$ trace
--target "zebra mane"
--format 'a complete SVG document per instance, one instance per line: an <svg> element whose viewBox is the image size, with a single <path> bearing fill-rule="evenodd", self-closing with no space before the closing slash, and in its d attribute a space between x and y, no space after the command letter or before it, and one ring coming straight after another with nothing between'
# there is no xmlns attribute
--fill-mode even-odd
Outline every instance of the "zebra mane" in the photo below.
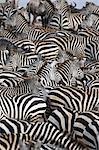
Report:
<svg viewBox="0 0 99 150"><path fill-rule="evenodd" d="M54 5L51 1L52 0L45 0L52 6L53 10L55 10L55 6Z"/></svg>
<svg viewBox="0 0 99 150"><path fill-rule="evenodd" d="M21 12L22 11L18 11L18 15L20 15L29 25L29 23L25 17Z"/></svg>

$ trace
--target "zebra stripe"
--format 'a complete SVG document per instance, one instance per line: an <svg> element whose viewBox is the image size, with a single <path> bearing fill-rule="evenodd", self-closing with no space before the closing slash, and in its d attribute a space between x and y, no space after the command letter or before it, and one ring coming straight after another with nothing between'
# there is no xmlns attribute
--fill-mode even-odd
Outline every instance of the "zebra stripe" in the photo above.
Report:
<svg viewBox="0 0 99 150"><path fill-rule="evenodd" d="M91 27L96 30L99 31L99 19L98 15L93 14L89 14L85 17L87 18L81 23L81 26Z"/></svg>
<svg viewBox="0 0 99 150"><path fill-rule="evenodd" d="M4 72L0 73L0 79L1 79L5 78L3 79L12 78L22 78L22 75L18 74L20 73L8 71L2 71Z"/></svg>
<svg viewBox="0 0 99 150"><path fill-rule="evenodd" d="M18 13L17 20L16 24L15 21L16 17L15 15L13 20L9 20L11 21L11 25L14 31L12 32L15 32L18 36L18 33L20 37L20 34L24 35L21 37L26 36L24 37L31 41L40 40L44 39L45 38L51 34L53 35L54 34L52 30L52 33L50 33L47 31L43 29L41 29L38 27L30 27L27 21L21 13Z"/></svg>
<svg viewBox="0 0 99 150"><path fill-rule="evenodd" d="M40 0L40 3L38 7L37 13L41 15L42 21L42 25L43 27L47 27L48 23L50 19L53 15L55 11L55 8L53 4L50 0ZM42 10L42 8L43 8L43 9Z"/></svg>
<svg viewBox="0 0 99 150"><path fill-rule="evenodd" d="M44 41L47 41L55 43L58 45L61 51L66 51L64 52L69 53L74 56L75 56L80 59L81 58L85 57L84 44L81 38L80 38L76 36L71 36L69 33L70 36L69 37L65 36L57 36L48 38Z"/></svg>
<svg viewBox="0 0 99 150"><path fill-rule="evenodd" d="M78 26L82 23L83 19L84 21L86 16L81 13L71 13L67 3L63 2L61 2L59 10L56 14L53 15L49 23L49 27L61 30L71 30L76 31L78 30Z"/></svg>
<svg viewBox="0 0 99 150"><path fill-rule="evenodd" d="M36 73L39 79L39 83L40 82L42 86L46 88L47 87L54 87L58 86L58 82L57 84L56 80L51 79L51 73L52 69L51 65L53 63L52 61L50 65L50 63L48 62L43 63L45 62L43 62L41 66L42 67L40 67L36 69Z"/></svg>
<svg viewBox="0 0 99 150"><path fill-rule="evenodd" d="M98 150L99 148L99 120L95 120L91 122L88 124L88 127L87 125L83 133L84 143L88 146L86 147L90 147L90 149L94 149Z"/></svg>
<svg viewBox="0 0 99 150"><path fill-rule="evenodd" d="M3 116L0 121L0 131L1 135L7 135L5 136L12 134L21 134L19 133L23 134L26 133L27 130L30 124L29 122L21 120L19 121L12 118L9 118L5 116Z"/></svg>
<svg viewBox="0 0 99 150"><path fill-rule="evenodd" d="M24 83L23 81L21 82L20 83L17 87L8 87L0 86L0 92L2 93L3 92L6 98L6 96L7 94L9 98L12 98L13 96L27 93L31 93L32 91L33 86L32 89L29 83L25 81Z"/></svg>
<svg viewBox="0 0 99 150"><path fill-rule="evenodd" d="M85 37L92 36L99 36L99 35L98 31L93 28L89 27L80 27L80 28L77 32L78 35L83 36L87 36Z"/></svg>
<svg viewBox="0 0 99 150"><path fill-rule="evenodd" d="M73 129L73 125L75 121L76 117L77 119L78 113L78 112L69 108L61 107L57 108L56 110L52 111L48 118L48 122L53 124L55 126L61 131L68 131L66 132L71 133Z"/></svg>
<svg viewBox="0 0 99 150"><path fill-rule="evenodd" d="M9 97L9 93L5 95L5 93L1 92L1 96L0 100L1 106L1 110L3 114L11 118L14 118L18 120L27 120L31 122L33 121L37 121L40 117L41 118L44 113L45 113L46 109L46 104L43 99L32 95L33 94L23 94L18 96L14 96L12 99Z"/></svg>
<svg viewBox="0 0 99 150"><path fill-rule="evenodd" d="M95 81L94 80L91 84L90 83L88 88L88 85L86 91L81 90L73 87L58 87L51 90L50 91L48 94L48 98L47 98L50 104L50 106L52 109L56 109L55 108L63 106L67 108L68 107L74 110L80 111L81 112L91 110L95 108L99 102L98 100L99 86L98 80Z"/></svg>
<svg viewBox="0 0 99 150"><path fill-rule="evenodd" d="M63 86L67 85L71 85L72 83L72 79L75 79L75 83L77 79L82 79L84 77L84 73L80 68L79 61L77 60L72 60L74 61L68 60L67 60L62 63L57 64L57 68L56 66L57 69L57 73L58 71L61 77L60 85L65 85Z"/></svg>
<svg viewBox="0 0 99 150"><path fill-rule="evenodd" d="M12 70L16 71L21 68L26 66L33 65L35 61L35 59L39 59L38 58L37 54L35 54L32 52L28 53L30 52L27 53L17 52L12 55L10 57L8 61L9 62L7 62L5 67L7 67Z"/></svg>
<svg viewBox="0 0 99 150"><path fill-rule="evenodd" d="M14 34L11 32L5 29L1 32L0 33L0 38L5 39L3 38L11 39L15 39L16 38L15 34Z"/></svg>
<svg viewBox="0 0 99 150"><path fill-rule="evenodd" d="M34 42L31 41L27 39L14 39L9 41L17 48L20 48L25 51L30 51L34 52L35 46Z"/></svg>
<svg viewBox="0 0 99 150"><path fill-rule="evenodd" d="M41 41L37 43L35 47L36 51L36 54L40 55L42 58L42 59L47 60L53 60L57 57L59 50L59 48L57 44L49 41L42 41L41 43Z"/></svg>
<svg viewBox="0 0 99 150"><path fill-rule="evenodd" d="M8 134L7 136L3 136L3 138L1 135L0 140L0 148L3 150L15 150L13 149L20 150L18 149L22 150L22 148L27 148L27 150L30 148L27 146L24 147L24 141L26 140L27 142L28 138L29 140L28 135L22 134L17 133L19 134Z"/></svg>
<svg viewBox="0 0 99 150"><path fill-rule="evenodd" d="M82 101L84 93L85 92L81 90L73 87L64 87L60 86L60 87L55 88L49 91L48 96L48 98L47 98L50 104L51 109L57 109L57 107L61 107L61 106L63 107L70 108L74 110L82 111L81 101Z"/></svg>
<svg viewBox="0 0 99 150"><path fill-rule="evenodd" d="M95 124L94 120L95 122L95 120L99 120L99 112L97 111L87 111L85 112L80 113L74 123L73 130L74 134L73 132L75 139L78 139L76 140L81 141L85 143L88 147L90 149L96 149L98 150L97 147L98 146L96 142L97 142L96 136L94 136L94 139L92 138L94 130L96 127L95 125L94 129L92 125L93 131L92 130L90 125ZM90 130L87 129L90 128ZM98 134L98 133L99 132L95 133Z"/></svg>
<svg viewBox="0 0 99 150"><path fill-rule="evenodd" d="M99 5L98 7L95 3L91 2L86 2L86 4L85 8L87 13L91 13L98 14L99 16Z"/></svg>
<svg viewBox="0 0 99 150"><path fill-rule="evenodd" d="M5 133L6 135L12 133L16 134L19 133L28 135L29 140L31 141L35 141L39 140L43 142L43 143L47 143L54 144L57 146L59 143L60 147L66 148L72 150L87 150L87 148L83 145L81 143L77 143L76 141L72 139L71 135L67 134L64 132L60 132L56 127L51 124L47 122L38 122L30 124L29 124L25 121L18 121L11 119L7 118L3 118L0 122L0 127L1 133Z"/></svg>
<svg viewBox="0 0 99 150"><path fill-rule="evenodd" d="M0 79L0 86L11 87L15 87L19 85L21 81L22 83L23 79L19 78L15 78L17 79L13 78L8 78L6 79Z"/></svg>
<svg viewBox="0 0 99 150"><path fill-rule="evenodd" d="M97 74L91 73L86 71L85 73L84 71L84 77L82 79L78 79L75 81L75 85L74 86L85 91L86 91L86 88L89 82L95 80L99 79L98 78Z"/></svg>
<svg viewBox="0 0 99 150"><path fill-rule="evenodd" d="M9 141L5 138L1 136L0 137L0 149L5 150L9 150L10 149L10 145Z"/></svg>
<svg viewBox="0 0 99 150"><path fill-rule="evenodd" d="M0 60L3 66L5 65L7 60L9 56L9 51L6 49L2 50L0 52Z"/></svg>

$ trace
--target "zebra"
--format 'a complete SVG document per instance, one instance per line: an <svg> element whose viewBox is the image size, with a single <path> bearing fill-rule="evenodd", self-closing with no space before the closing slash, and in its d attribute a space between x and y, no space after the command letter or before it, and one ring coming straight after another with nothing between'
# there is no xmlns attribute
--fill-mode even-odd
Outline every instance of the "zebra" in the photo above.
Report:
<svg viewBox="0 0 99 150"><path fill-rule="evenodd" d="M2 38L15 39L16 37L16 35L12 33L13 32L6 30L8 29L5 29L1 31L0 34L0 38L1 38L4 39Z"/></svg>
<svg viewBox="0 0 99 150"><path fill-rule="evenodd" d="M65 36L59 36L61 35L58 36L45 38L47 39L44 41L48 41L56 43L60 48L61 51L64 51L68 54L69 53L74 56L78 58L79 59L83 59L81 58L85 57L85 55L84 46L85 46L82 40L82 37L81 39L76 36L73 36L69 34L70 36L69 37Z"/></svg>
<svg viewBox="0 0 99 150"><path fill-rule="evenodd" d="M53 14L51 18L50 18L48 23L48 27L61 30L62 28L62 16L64 16L64 15L68 10L69 12L69 6L67 2L65 1L60 1L62 2L58 1L54 4L56 9L56 10Z"/></svg>
<svg viewBox="0 0 99 150"><path fill-rule="evenodd" d="M5 95L5 91L3 92L2 90L1 95L0 101L1 105L1 110L2 114L7 116L11 118L15 118L17 120L28 120L30 122L34 122L40 119L41 119L44 114L46 110L46 106L47 107L45 102L42 98L35 96L32 95L34 94L22 94L18 96L17 95L12 98L12 101L9 94L9 93Z"/></svg>
<svg viewBox="0 0 99 150"><path fill-rule="evenodd" d="M73 129L73 125L79 113L78 111L70 109L71 108L60 107L56 109L51 112L51 114L49 114L49 116L47 120L48 122L53 124L55 126L61 131L65 131L69 133L72 133Z"/></svg>
<svg viewBox="0 0 99 150"><path fill-rule="evenodd" d="M10 15L10 17L7 18L7 15L5 20L6 28L8 28L8 27L11 28L12 30L10 30L14 32L14 27L15 27L15 25L19 24L19 22L21 17L21 21L23 21L21 22L22 23L22 26L21 26L21 32L19 27L19 31L20 31L20 33L22 33L22 29L24 29L26 32L27 28L29 28L29 24L26 18L24 17L24 15L20 12L20 10L19 11L18 10L13 13L13 9L11 9L9 10L9 13L7 12L6 13L8 13L8 15ZM22 18L24 19L22 20ZM12 28L11 28L12 27ZM18 28L17 29L18 29ZM26 30L25 29L26 29Z"/></svg>
<svg viewBox="0 0 99 150"><path fill-rule="evenodd" d="M11 149L10 150L16 149L16 150L20 149L21 150L25 149L23 150L29 150L30 148L31 147L27 144L24 143L26 143L25 140L29 139L27 138L28 136L24 134L20 134L22 133L18 134L20 133L16 134L8 134L7 136L3 135L3 137L1 134L0 139L0 149L7 150Z"/></svg>
<svg viewBox="0 0 99 150"><path fill-rule="evenodd" d="M26 8L27 11L29 16L29 19L32 19L30 18L32 13L33 16L33 20L32 23L33 25L36 21L37 15L38 17L37 11L40 1L39 0L37 1L32 1L31 3L31 1L27 3ZM32 20L29 20L29 24L30 22Z"/></svg>
<svg viewBox="0 0 99 150"><path fill-rule="evenodd" d="M35 94L36 97L36 95L39 96L43 96L44 93L45 91L40 82L39 83L39 79L38 77L34 75L35 76L31 75L33 76L29 75L29 77L27 74L17 73L19 76L20 77L16 77L16 75L12 74L12 78L10 72L8 72L9 77L7 77L7 75L3 72L1 76L1 81L0 79L1 83L0 87L1 91L2 91L6 94L5 95L9 93L10 95L10 97L12 97L16 95L24 94L29 93ZM6 71L5 73L7 73ZM42 93L43 91L43 94Z"/></svg>
<svg viewBox="0 0 99 150"><path fill-rule="evenodd" d="M0 123L3 124L1 125L0 130L0 135L5 135L6 136L12 134L21 134L19 133L24 134L27 130L28 128L30 123L28 121L22 120L17 120L13 118L9 118L9 117L3 115L1 119L0 117ZM3 125L7 128L5 130L3 126L1 126L4 124L6 125ZM8 123L8 127L6 126Z"/></svg>
<svg viewBox="0 0 99 150"><path fill-rule="evenodd" d="M55 7L51 1L49 0L40 0L39 7L38 5L37 13L41 16L42 22L42 26L46 28L49 21L51 17L52 17L55 12Z"/></svg>
<svg viewBox="0 0 99 150"><path fill-rule="evenodd" d="M47 31L38 27L34 27L30 26L29 25L28 21L26 20L21 12L19 12L17 17L17 21L14 20L16 20L16 16L14 14L13 17L14 17L13 20L10 20L10 24L11 28L9 29L12 29L12 33L14 33L18 38L23 37L20 39L24 38L24 39L28 38L26 39L33 41L38 40L36 41L41 40L47 37L48 35L49 37L51 33L52 35L55 34L55 31L52 30L52 32L51 30L49 34L49 30Z"/></svg>
<svg viewBox="0 0 99 150"><path fill-rule="evenodd" d="M1 60L0 63L0 74L3 70L3 66Z"/></svg>
<svg viewBox="0 0 99 150"><path fill-rule="evenodd" d="M3 136L0 136L0 149L7 150L11 149L10 148L10 144L8 140Z"/></svg>
<svg viewBox="0 0 99 150"><path fill-rule="evenodd" d="M13 16L15 15L16 18L18 14L19 11L19 14L21 10L22 15L23 13L24 18L28 20L29 22L29 19L27 13L27 11L22 7L20 8L16 7L18 8L14 8L17 6L12 6L12 4L10 4L14 2L12 2L10 3L8 4L3 7L3 15L5 26L6 29L7 27L10 31L10 24L13 19L14 19ZM17 21L15 20L14 20L15 22Z"/></svg>
<svg viewBox="0 0 99 150"><path fill-rule="evenodd" d="M30 146L32 150L33 147L33 150L37 150L38 148L43 150L47 149L45 150L65 150L65 149L60 147L53 144L48 143L44 144L44 143L38 140L36 143L35 141L29 142L25 142L25 145L29 147Z"/></svg>
<svg viewBox="0 0 99 150"><path fill-rule="evenodd" d="M50 41L48 41L42 40L44 41L40 41L36 43L35 48L35 52L36 54L41 56L42 59L47 60L55 60L58 55L60 49L58 45L57 44Z"/></svg>
<svg viewBox="0 0 99 150"><path fill-rule="evenodd" d="M98 57L98 52L99 54L98 50L99 52L97 43L99 39L99 37L97 36L84 36L83 34L79 36L78 34L78 38L80 38L84 46L85 55L86 61L87 63L87 61L91 61L96 60L96 62L99 58ZM87 32L86 33L87 35Z"/></svg>
<svg viewBox="0 0 99 150"><path fill-rule="evenodd" d="M37 74L37 75L39 79L39 81L43 87L56 87L62 85L69 85L71 84L71 80L72 78L76 78L80 79L83 78L83 74L84 75L82 70L80 69L79 62L75 60L73 61L68 60L62 63L58 63L58 61L47 62L43 63L41 67L39 68L38 69L35 74Z"/></svg>
<svg viewBox="0 0 99 150"><path fill-rule="evenodd" d="M19 86L19 84L22 84L22 81L23 83L25 78L20 74L15 72L6 71L2 71L0 74L0 86L5 87L10 87L11 88Z"/></svg>
<svg viewBox="0 0 99 150"><path fill-rule="evenodd" d="M48 28L44 29L45 28L34 27L30 27L26 29L26 30L25 32L25 27L24 25L23 33L26 33L27 34L27 38L32 41L39 41L47 38L48 37L52 36L56 34L56 30ZM18 31L20 29L21 30L22 22L22 20L27 27L27 22L20 16L19 24L18 22L16 25L17 26L18 26L18 30L17 29L16 30L15 28L16 32L21 32L19 31Z"/></svg>
<svg viewBox="0 0 99 150"><path fill-rule="evenodd" d="M48 35L49 37L51 33L52 35L55 34L55 31L52 30L52 32L51 30L49 34L49 30L47 31L46 31L43 29L41 29L37 27L33 27L29 26L28 21L26 20L21 12L18 12L17 18L17 22L16 20L16 16L14 14L13 16L13 20L10 20L10 25L12 30L13 29L12 31L16 33L17 37L19 32L19 37L21 33L23 38L24 35L26 35L24 36L30 40L39 40L40 39L41 40L47 37ZM12 28L16 27L15 28L15 29Z"/></svg>
<svg viewBox="0 0 99 150"><path fill-rule="evenodd" d="M89 147L92 149L93 148L98 150L99 148L99 128L98 130L99 124L99 119L98 121L97 119L89 123L85 130L84 129L83 136L85 140L84 140L88 148Z"/></svg>
<svg viewBox="0 0 99 150"><path fill-rule="evenodd" d="M97 144L99 144L97 140L98 130L96 129L96 133L97 131L96 135L94 134L93 136L94 131L95 133L95 129L96 127L97 129L97 125L99 122L99 112L97 111L91 110L93 111L89 111L81 112L76 119L73 126L73 135L75 139L79 141L83 141L87 146L89 149L97 149L99 145ZM95 122L93 121L98 120ZM91 124L92 126L92 127L90 126ZM87 129L90 128L90 130ZM94 129L93 127L94 124ZM94 135L94 139L93 137Z"/></svg>
<svg viewBox="0 0 99 150"><path fill-rule="evenodd" d="M6 65L7 59L8 59L10 54L9 50L6 49L2 50L1 48L0 55L0 60L3 66Z"/></svg>
<svg viewBox="0 0 99 150"><path fill-rule="evenodd" d="M23 79L19 78L0 78L0 86L9 87L15 87L19 85L20 83L20 81L21 83Z"/></svg>
<svg viewBox="0 0 99 150"><path fill-rule="evenodd" d="M8 71L2 71L4 72L0 73L0 79L6 78L4 79L11 78L22 78L22 75L18 74L20 73Z"/></svg>
<svg viewBox="0 0 99 150"><path fill-rule="evenodd" d="M90 27L91 27L96 30L99 31L99 19L98 15L93 14L89 14L85 17L87 18L81 23L82 28L83 26Z"/></svg>
<svg viewBox="0 0 99 150"><path fill-rule="evenodd" d="M71 85L72 79L82 79L84 77L84 73L81 69L80 66L81 68L80 63L80 61L78 59L70 60L66 59L68 60L66 60L62 63L57 64L57 70L61 76L62 80L61 78L62 85L67 85ZM67 84L66 83L67 81Z"/></svg>
<svg viewBox="0 0 99 150"><path fill-rule="evenodd" d="M85 91L77 88L75 87L68 86L66 87L63 86L57 87L49 91L47 98L47 99L49 102L50 106L52 110L55 109L57 109L59 107L63 107L63 106L67 108L68 107L74 110L80 111L81 112L91 110L95 108L98 104L99 103L98 98L98 91L99 93L98 84L98 80L93 80L95 81L89 82L88 86L87 86Z"/></svg>
<svg viewBox="0 0 99 150"><path fill-rule="evenodd" d="M93 62L85 63L84 70L84 72L91 73L98 76L96 77L99 77L99 62L97 61L91 61Z"/></svg>
<svg viewBox="0 0 99 150"><path fill-rule="evenodd" d="M51 76L51 71L53 71L51 65L54 61L53 62L49 63L51 62L43 62L41 67L37 68L35 73L38 77L40 84L45 88L50 87L54 87L58 86L58 82L57 81L52 79ZM59 76L56 77L61 78Z"/></svg>
<svg viewBox="0 0 99 150"><path fill-rule="evenodd" d="M99 53L98 51L99 47L98 49L98 44L97 44L99 40L99 38L95 36L91 37L93 36L84 37L86 36L80 36L70 33L65 34L68 36L63 35L59 33L57 36L53 37L54 36L46 38L46 41L51 41L52 43L52 41L58 45L62 51L67 51L65 52L70 53L80 59L84 58L85 56L87 62L88 61L97 60L99 59L98 56L99 58L98 53Z"/></svg>
<svg viewBox="0 0 99 150"><path fill-rule="evenodd" d="M3 136L0 137L0 148L4 150L9 150L9 149L11 150L15 148L16 148L16 150L19 148L21 149L19 150L25 150L23 149L27 150L31 149L32 150L37 150L37 148L44 150L46 149L47 150L56 150L56 149L60 150L64 150L63 148L59 148L59 146L55 146L54 144L50 144L48 143L44 144L40 141L34 142L36 141L27 141L27 139L26 139L28 136L24 134L11 134L7 135L7 137Z"/></svg>
<svg viewBox="0 0 99 150"><path fill-rule="evenodd" d="M80 26L78 31L77 32L78 35L83 36L87 36L85 37L92 36L99 36L99 34L97 30L90 27L82 27Z"/></svg>
<svg viewBox="0 0 99 150"><path fill-rule="evenodd" d="M80 25L83 20L85 20L86 15L85 15L81 13L71 13L69 8L68 10L68 4L64 1L62 1L60 5L59 12L56 12L52 17L49 22L48 26L52 28L55 28L59 30L71 30L76 31L78 30L78 26Z"/></svg>
<svg viewBox="0 0 99 150"><path fill-rule="evenodd" d="M98 60L99 59L98 56L99 58L98 52L99 54L98 46L97 41L98 43L99 38L95 36L91 37L93 36L84 37L86 36L80 36L82 37L78 36L78 38L80 38L83 44L83 46L85 54L86 61L91 61Z"/></svg>
<svg viewBox="0 0 99 150"><path fill-rule="evenodd" d="M39 123L39 121L36 125L35 123L35 128L34 130L32 126L31 127L28 131L28 133L31 137L32 140L37 140L37 138L43 142L44 144L45 142L48 143L48 142L52 144L54 143L55 145L59 144L60 146L61 147L69 149L76 149L74 148L75 146L77 150L79 148L77 147L81 148L78 146L76 145L77 143L74 144L74 141L72 141L72 138L69 137L71 136L65 133L65 137L64 134L64 132L61 133L61 135L59 134L60 132L58 129L51 124L47 122ZM35 132L38 127L38 132L39 133L35 134L35 136L32 136L34 132ZM70 147L71 140L72 142L73 145L71 146ZM41 127L43 130L43 131L41 134L40 131L41 133ZM45 134L44 130L45 131L46 129L47 131ZM32 123L33 127L34 125ZM55 131L56 128L56 133ZM40 133L40 135L38 134Z"/></svg>
<svg viewBox="0 0 99 150"><path fill-rule="evenodd" d="M14 45L14 47L21 49L26 52L34 52L35 50L34 51L35 47L35 43L30 40L26 39L10 39L10 40L8 38L8 42L9 40L12 45Z"/></svg>
<svg viewBox="0 0 99 150"><path fill-rule="evenodd" d="M94 14L99 15L99 6L96 6L96 4L92 2L86 2L86 4L85 8L87 15L89 13L93 13Z"/></svg>
<svg viewBox="0 0 99 150"><path fill-rule="evenodd" d="M15 15L17 11L18 10L14 8L10 5L12 4L7 4L9 5L4 6L3 14L3 18L6 20L4 20L5 26L6 28L6 23L9 24L9 19L11 19L14 13Z"/></svg>
<svg viewBox="0 0 99 150"><path fill-rule="evenodd" d="M5 66L6 68L7 66L9 70L13 70L15 72L20 68L27 66L29 66L29 64L32 68L31 64L32 66L34 62L36 63L35 60L36 62L35 58L37 58L38 60L38 58L37 54L35 54L32 52L28 53L30 52L27 53L21 52L16 52L10 56Z"/></svg>
<svg viewBox="0 0 99 150"><path fill-rule="evenodd" d="M91 81L93 81L99 79L97 74L95 73L90 72L88 71L84 71L84 77L81 79L76 79L75 84L73 82L73 86L74 86L85 91L86 91L87 84ZM72 84L71 83L71 85L72 85Z"/></svg>
<svg viewBox="0 0 99 150"><path fill-rule="evenodd" d="M12 4L11 2L6 2L4 3L0 3L0 18L1 24L0 25L3 25L3 28L5 28L5 24L4 21L6 17L5 18L6 15L5 10L9 11L10 8L11 10Z"/></svg>
<svg viewBox="0 0 99 150"><path fill-rule="evenodd" d="M24 135L24 134L29 136L27 136L27 140L31 141L35 141L39 140L43 142L43 143L47 143L57 145L55 146L60 145L60 147L66 148L72 150L87 150L86 146L78 142L78 143L74 140L73 139L70 134L66 134L66 132L60 132L60 130L59 130L54 126L50 123L46 122L37 122L30 124L26 121L17 121L17 120L5 117L1 119L0 124L0 129L1 133L7 135L11 133L18 134L16 133L20 134L20 133ZM7 128L5 129L4 130L4 125ZM41 132L42 131L44 132Z"/></svg>
<svg viewBox="0 0 99 150"><path fill-rule="evenodd" d="M8 87L7 82L5 87L4 85L5 85L4 83L2 87L2 84L0 87L0 91L4 93L5 95L8 94L9 94L9 97L12 98L13 96L27 93L32 93L33 86L31 89L29 82L28 84L28 81L24 81L23 83L23 81L19 83L18 82L18 86L12 87Z"/></svg>

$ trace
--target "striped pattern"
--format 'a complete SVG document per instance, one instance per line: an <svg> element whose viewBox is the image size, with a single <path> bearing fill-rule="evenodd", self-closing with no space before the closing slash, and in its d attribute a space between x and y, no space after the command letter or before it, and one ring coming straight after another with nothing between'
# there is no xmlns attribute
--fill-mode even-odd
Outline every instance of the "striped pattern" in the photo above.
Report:
<svg viewBox="0 0 99 150"><path fill-rule="evenodd" d="M50 103L52 109L54 108L55 110L55 108L63 106L67 108L68 107L74 110L80 111L81 112L91 110L95 108L99 102L98 99L99 85L97 80L90 83L89 88L87 87L86 91L81 90L73 87L61 87L63 86L55 88L48 93L48 99Z"/></svg>
<svg viewBox="0 0 99 150"><path fill-rule="evenodd" d="M74 130L74 135L77 140L80 141L84 142L87 146L88 147L90 148L88 149L94 149L98 150L98 145L99 147L98 143L99 144L97 140L99 131L98 132L97 128L98 130L97 125L99 122L99 112L97 111L86 111L88 112L83 112L79 114L79 115L75 121L73 128ZM94 133L96 130L96 136Z"/></svg>
<svg viewBox="0 0 99 150"><path fill-rule="evenodd" d="M55 8L53 4L50 0L40 0L40 3L38 7L37 13L41 16L42 20L42 26L46 28L50 19L53 15L55 11Z"/></svg>
<svg viewBox="0 0 99 150"><path fill-rule="evenodd" d="M71 133L73 129L73 125L78 115L78 112L74 110L74 112L72 109L63 107L60 107L55 110L50 113L52 114L49 114L48 121L49 122L53 124L55 126L61 131L68 131L66 132Z"/></svg>
<svg viewBox="0 0 99 150"><path fill-rule="evenodd" d="M33 121L37 121L38 119L42 117L42 116L46 110L46 104L43 99L32 95L33 94L23 94L18 96L14 96L11 100L10 95L4 95L3 91L1 94L1 110L3 114L11 118L14 118L18 120L27 120L31 122Z"/></svg>
<svg viewBox="0 0 99 150"><path fill-rule="evenodd" d="M31 140L35 141L39 140L43 142L44 143L48 143L58 145L59 143L60 147L66 148L72 150L85 150L85 146L82 146L82 144L78 143L72 139L70 135L66 134L65 132L61 132L55 127L51 124L46 122L38 122L30 124L26 123L28 122L22 121L24 122L20 121L17 121L12 119L4 118L3 118L0 123L0 127L1 133L6 133L4 134L13 133L21 133L25 134L23 133L28 134L29 139L31 142ZM9 128L11 123L12 124L14 125L11 125L11 128ZM6 128L6 130L4 130L4 125Z"/></svg>

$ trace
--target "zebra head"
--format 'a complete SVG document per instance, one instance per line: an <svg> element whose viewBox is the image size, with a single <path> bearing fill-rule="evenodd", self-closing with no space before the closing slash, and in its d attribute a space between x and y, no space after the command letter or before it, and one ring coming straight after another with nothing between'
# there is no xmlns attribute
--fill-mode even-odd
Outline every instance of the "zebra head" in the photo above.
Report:
<svg viewBox="0 0 99 150"><path fill-rule="evenodd" d="M16 11L17 13L17 9L13 8L10 6L6 6L4 9L4 13L3 16L5 17L3 17L5 20L4 19L5 27L6 28L10 29L11 25L12 26L15 26L17 14ZM13 25L13 24L14 24L15 25Z"/></svg>
<svg viewBox="0 0 99 150"><path fill-rule="evenodd" d="M98 18L97 15L90 13L92 14L88 13L90 14L86 15L85 20L83 20L82 24L81 22L81 27L92 27L94 25L94 21Z"/></svg>
<svg viewBox="0 0 99 150"><path fill-rule="evenodd" d="M51 11L50 10L51 7L54 11L55 10L55 6L54 5L51 1L52 0L40 0L39 6L37 12L39 14L42 16L43 15L45 15L45 13L51 13L47 11ZM48 8L49 10L46 9Z"/></svg>
<svg viewBox="0 0 99 150"><path fill-rule="evenodd" d="M85 7L87 15L89 13L95 12L93 11L97 9L98 11L99 7L97 6L96 5L96 4L92 2L86 2L86 6Z"/></svg>
<svg viewBox="0 0 99 150"><path fill-rule="evenodd" d="M71 75L73 78L82 79L84 77L84 73L81 69L80 67L79 60L75 59L77 60L71 61L70 71Z"/></svg>
<svg viewBox="0 0 99 150"><path fill-rule="evenodd" d="M40 0L39 9L35 11L37 12L35 13L43 15L46 13L45 1L47 0L42 0L41 2Z"/></svg>

